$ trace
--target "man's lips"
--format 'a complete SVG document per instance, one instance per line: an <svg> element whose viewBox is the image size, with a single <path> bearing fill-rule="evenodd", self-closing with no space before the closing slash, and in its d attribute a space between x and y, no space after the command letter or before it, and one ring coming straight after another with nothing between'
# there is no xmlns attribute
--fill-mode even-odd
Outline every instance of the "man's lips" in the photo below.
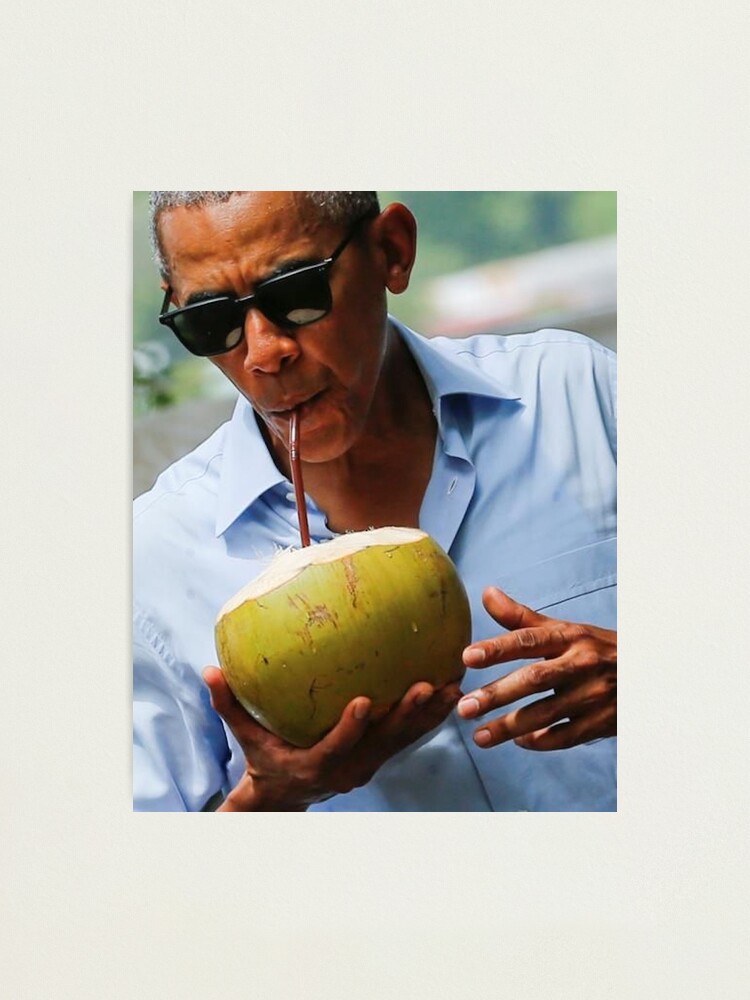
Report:
<svg viewBox="0 0 750 1000"><path fill-rule="evenodd" d="M295 397L291 397L272 407L266 408L268 413L275 416L289 417L293 410L315 401L322 395L325 390L321 390L312 394L302 395Z"/></svg>

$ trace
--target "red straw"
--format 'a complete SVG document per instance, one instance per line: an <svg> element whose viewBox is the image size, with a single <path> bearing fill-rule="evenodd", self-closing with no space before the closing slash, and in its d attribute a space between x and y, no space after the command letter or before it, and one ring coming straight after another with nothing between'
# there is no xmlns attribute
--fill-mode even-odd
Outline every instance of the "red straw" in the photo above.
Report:
<svg viewBox="0 0 750 1000"><path fill-rule="evenodd" d="M289 450L293 483L299 523L301 542L303 547L310 546L310 538L306 503L305 499L299 450L299 412L295 409L291 413Z"/></svg>

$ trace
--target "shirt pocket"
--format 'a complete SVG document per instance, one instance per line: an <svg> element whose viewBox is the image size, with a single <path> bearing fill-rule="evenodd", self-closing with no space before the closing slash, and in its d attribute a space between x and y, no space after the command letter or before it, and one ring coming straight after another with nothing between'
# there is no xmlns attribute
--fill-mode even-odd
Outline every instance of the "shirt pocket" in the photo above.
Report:
<svg viewBox="0 0 750 1000"><path fill-rule="evenodd" d="M617 578L617 537L611 537L557 555L551 558L511 573L504 579L501 573L498 583L513 599L549 616L569 620L593 620L591 613L584 619L569 613L576 608L583 612L588 610L600 612L596 617L606 616L607 621L594 621L606 627L614 627L614 606ZM609 591L608 595L601 595L602 591Z"/></svg>

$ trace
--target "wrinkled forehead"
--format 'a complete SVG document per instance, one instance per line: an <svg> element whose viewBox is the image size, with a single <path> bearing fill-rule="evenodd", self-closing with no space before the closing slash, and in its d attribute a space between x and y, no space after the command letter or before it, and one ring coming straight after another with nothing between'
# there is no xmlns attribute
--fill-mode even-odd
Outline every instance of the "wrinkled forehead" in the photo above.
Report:
<svg viewBox="0 0 750 1000"><path fill-rule="evenodd" d="M324 226L317 211L299 192L237 192L223 202L176 207L165 210L159 218L159 232L162 249L172 282L179 283L198 271L223 272L225 268L241 267L246 278L248 269L256 280L274 269L284 259L315 250Z"/></svg>

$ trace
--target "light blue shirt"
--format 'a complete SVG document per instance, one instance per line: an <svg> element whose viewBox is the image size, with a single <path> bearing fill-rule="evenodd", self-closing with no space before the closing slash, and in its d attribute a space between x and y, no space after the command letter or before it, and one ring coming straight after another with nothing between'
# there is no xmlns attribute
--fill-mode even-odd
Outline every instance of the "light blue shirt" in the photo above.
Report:
<svg viewBox="0 0 750 1000"><path fill-rule="evenodd" d="M519 601L554 617L614 628L616 611L616 507L615 354L585 337L559 329L506 337L483 335L463 340L423 338L392 320L415 357L428 387L439 429L433 469L420 514L420 525L450 554L466 586L472 609L474 642L503 632L481 605L481 590L494 583ZM134 801L136 810L200 810L238 783L245 761L236 739L212 709L200 672L217 661L213 624L223 603L265 568L277 548L300 544L291 483L276 469L248 403L240 398L231 419L198 448L162 473L151 491L136 499L134 529ZM322 811L610 811L616 808L616 739L608 739L560 751L532 752L508 743L481 751L472 740L478 721L463 721L454 712L440 727L387 762L366 786L312 807ZM483 685L521 665L517 662L466 672L463 691ZM309 501L309 522L313 542L333 538L321 511Z"/></svg>

